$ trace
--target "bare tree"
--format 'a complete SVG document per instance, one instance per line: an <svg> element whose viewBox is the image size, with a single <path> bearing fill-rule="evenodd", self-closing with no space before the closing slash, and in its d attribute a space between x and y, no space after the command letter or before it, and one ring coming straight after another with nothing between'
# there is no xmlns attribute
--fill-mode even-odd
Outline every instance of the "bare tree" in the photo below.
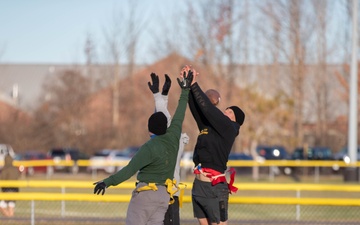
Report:
<svg viewBox="0 0 360 225"><path fill-rule="evenodd" d="M95 76L93 67L96 62L96 48L95 43L91 34L89 33L87 33L85 43L84 49L84 53L86 58L86 68L85 75L95 81ZM92 85L94 90L96 90L96 83L98 82L93 82L93 84Z"/></svg>
<svg viewBox="0 0 360 225"><path fill-rule="evenodd" d="M104 33L106 41L106 48L109 55L111 63L114 65L112 86L113 84L113 111L112 122L114 127L119 125L120 118L119 109L120 99L119 86L120 77L131 76L134 70L136 51L137 44L144 24L144 19L138 10L136 1L128 1L129 8L126 10L121 8L118 12L114 13L113 22L109 30L104 29ZM125 62L129 65L127 67L121 68L121 62Z"/></svg>
<svg viewBox="0 0 360 225"><path fill-rule="evenodd" d="M11 145L15 150L15 151L19 153L23 152L28 149L36 147L32 138L32 134L33 132L31 128L32 120L31 116L24 112L15 105L8 104L4 102L0 102L0 109L1 113L0 120L0 143L7 143Z"/></svg>
<svg viewBox="0 0 360 225"><path fill-rule="evenodd" d="M250 7L248 1L241 1L228 0L209 4L206 2L198 2L188 5L185 19L188 37L188 46L185 51L189 54L194 61L202 65L207 76L211 76L218 80L213 88L218 89L221 93L222 99L226 99L229 104L238 104L239 100L234 92L234 87L238 85L245 87L245 82L238 82L247 79L249 46L248 43L249 36L247 32L249 28L249 13ZM240 149L242 139L238 139L234 146L235 149ZM240 105L244 108L246 104L246 99L241 97Z"/></svg>
<svg viewBox="0 0 360 225"><path fill-rule="evenodd" d="M264 119L259 125L259 130L268 130L261 126L267 123L272 124L269 117L263 117L255 111L251 111L249 106L254 103L251 99L244 98L247 94L235 95L234 90L235 85L243 88L247 91L250 86L266 97L280 102L278 107L268 108L269 112L286 110L293 114L287 116L286 131L279 132L283 137L287 137L289 147L301 145L309 140L303 140L309 134L304 132L304 125L308 122L316 122L316 137L311 144L327 144L328 129L326 125L331 118L332 106L331 102L333 85L328 78L331 72L328 66L328 57L335 52L336 46L329 44L330 15L336 7L333 2L312 0L308 1L284 0L254 2L250 1L237 1L228 0L209 4L205 2L188 2L187 6L177 19L183 29L178 29L183 32L173 31L183 39L179 52L202 65L207 76L214 76L220 81L215 88L219 88L223 98L231 99L233 103L237 102L252 113L252 118ZM253 132L254 136L247 140L254 140L257 132ZM166 41L167 45L171 49L171 41ZM256 61L256 66L250 63ZM271 138L276 132L272 134L268 134ZM169 27L166 32L171 32ZM221 85L226 82L226 87Z"/></svg>
<svg viewBox="0 0 360 225"><path fill-rule="evenodd" d="M250 51L253 59L255 51L262 52L267 52L261 48L261 42L264 42L263 36L256 33L262 27L254 22L254 13L252 13L256 5L249 1L236 1L228 0L213 4L202 3L189 5L188 13L187 14L189 35L191 39L189 42L190 46L188 49L193 53L195 60L198 60L206 69L207 76L214 76L218 78L219 82L216 88L220 89L223 97L230 104L236 104L242 107L248 116L246 122L242 129L242 138L238 139L234 147L236 149L245 149L250 148L252 152L255 152L254 143L268 141L273 143L276 139L280 144L285 141L279 137L289 137L289 132L285 131L290 128L286 123L290 123L292 117L287 114L285 121L283 116L277 116L286 110L291 111L291 97L280 88L276 88L276 79L273 79L274 75L279 76L278 68L264 66L262 70L260 65L256 67L250 65ZM278 62L285 49L282 45L283 41L280 35L283 18L279 17L271 17L272 21L272 26L278 31L273 33L275 37L271 37L270 45L274 44L274 38L276 44L279 48L271 48L274 58L274 64L278 66ZM267 100L279 103L277 104L264 104L265 99L255 95L254 90L259 90L256 83L251 86L252 76L256 76L266 84L266 89L259 92L259 94L265 94L263 98L269 98L268 94L271 93L271 99ZM243 91L240 93L235 92L237 86L243 87ZM266 140L262 139L264 133L270 138ZM272 126L278 127L281 129L268 129ZM263 60L259 54L258 62ZM279 80L284 78L280 76ZM278 12L271 12L275 14ZM260 108L264 110L259 111ZM284 126L275 125L280 124Z"/></svg>
<svg viewBox="0 0 360 225"><path fill-rule="evenodd" d="M265 16L264 21L271 21L272 23L270 33L265 34L269 42L268 46L273 48L272 49L275 64L276 66L278 61L282 61L289 65L288 71L279 72L281 76L277 78L279 83L284 83L284 89L291 97L294 101L293 110L294 115L293 128L293 135L295 138L293 145L302 145L304 134L303 128L305 108L305 102L308 101L305 89L307 88L306 83L309 72L307 68L307 63L310 62L311 49L314 49L315 44L311 41L314 36L315 25L316 18L310 9L308 2L292 0L290 1L267 1L265 6L262 6L261 9ZM264 27L261 30L269 32L268 28ZM262 26L268 26L266 22ZM270 36L267 34L273 34Z"/></svg>
<svg viewBox="0 0 360 225"><path fill-rule="evenodd" d="M316 11L317 31L317 57L316 76L315 74L316 79L314 83L315 85L314 92L315 90L315 102L314 106L316 114L316 122L315 145L327 146L327 124L329 120L329 110L331 101L329 91L330 93L329 79L325 79L329 76L327 68L327 42L326 38L327 30L327 21L330 21L327 17L327 1L313 1L314 7L314 11Z"/></svg>
<svg viewBox="0 0 360 225"><path fill-rule="evenodd" d="M54 146L71 146L84 148L87 142L85 137L87 130L82 121L82 119L87 112L87 107L86 103L90 93L91 84L89 79L79 72L75 70L67 70L61 72L45 81L43 88L43 105L36 111L36 116L38 123L35 125L40 131L47 132L46 136L52 139L43 144L50 144Z"/></svg>
<svg viewBox="0 0 360 225"><path fill-rule="evenodd" d="M342 101L342 105L347 106L346 108L349 108L349 101L350 95L349 97L350 89L349 79L350 77L350 65L346 63L343 67L335 72L335 75L340 86L336 93L339 95ZM358 72L358 86L360 86L360 72ZM346 121L341 121L347 124L348 122L348 118L346 115ZM358 99L358 107L360 104L360 99ZM360 141L360 133L358 133L358 138ZM360 94L360 89L358 89L358 93ZM358 63L358 66L360 66L360 63ZM359 108L357 112L360 112ZM343 131L347 133L347 130ZM347 116L346 112L348 111L344 112Z"/></svg>

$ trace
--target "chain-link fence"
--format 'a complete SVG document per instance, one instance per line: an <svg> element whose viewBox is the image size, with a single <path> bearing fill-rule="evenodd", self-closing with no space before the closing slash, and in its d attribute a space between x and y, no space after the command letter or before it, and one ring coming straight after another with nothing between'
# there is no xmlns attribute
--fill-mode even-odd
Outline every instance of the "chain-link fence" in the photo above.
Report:
<svg viewBox="0 0 360 225"><path fill-rule="evenodd" d="M16 216L9 218L0 217L0 224L6 224L10 225L17 224L34 224L38 225L47 224L71 225L86 224L125 224L127 203L103 202L89 202L67 201L65 209L61 202L55 201L18 201L16 207ZM274 224L325 224L327 225L332 224L336 225L343 224L360 224L359 207L351 206L337 206L287 205L248 204L247 204L231 204L229 212L229 224L265 224L269 225ZM189 224L197 224L197 220L192 217L192 208L191 203L185 203L181 211L181 224L185 225Z"/></svg>
<svg viewBox="0 0 360 225"><path fill-rule="evenodd" d="M360 224L360 186L356 184L300 184L292 183L288 184L264 183L235 183L239 189L236 194L230 196L229 215L229 224L265 224L269 225L278 224ZM134 182L126 182L115 188L109 188L104 196L92 195L92 182L86 181L62 181L42 180L36 181L27 180L23 181L9 182L2 181L1 186L8 186L17 184L20 188L20 193L14 193L12 197L4 193L0 193L0 199L17 199L15 216L10 218L0 217L0 224L29 224L33 225L50 224L68 225L77 224L125 224L126 213L131 191L134 186ZM191 201L191 183L187 183L184 198L184 204L181 210L181 225L197 224L197 220L193 217Z"/></svg>
<svg viewBox="0 0 360 225"><path fill-rule="evenodd" d="M241 161L233 162L229 161L229 165L234 167L238 170L235 186L239 188L237 193L230 196L229 215L229 224L251 224L256 225L265 224L269 225L276 224L360 224L360 186L357 179L359 173L351 179L347 179L347 165L342 162L327 161L315 162L279 161L275 162L269 161L262 162L248 161ZM0 192L0 199L16 199L15 216L10 218L0 216L0 224L28 224L32 225L53 224L57 225L94 224L125 224L126 213L131 191L134 187L135 177L116 187L109 188L104 196L93 195L93 182L102 179L109 175L98 173L67 173L61 174L52 170L38 177L24 177L18 181L0 181L0 187L11 186L20 186L20 192L11 196ZM193 176L187 172L182 174L182 179L188 181L184 197L184 204L180 212L182 225L198 224L197 220L193 217L191 201L191 188ZM22 162L21 165L26 167L43 165L51 167L60 162L49 161L45 162ZM83 169L88 166L89 162L85 161L79 164ZM356 166L358 173L360 167L358 162ZM72 164L64 164L64 166L75 166ZM338 169L334 173L334 167Z"/></svg>

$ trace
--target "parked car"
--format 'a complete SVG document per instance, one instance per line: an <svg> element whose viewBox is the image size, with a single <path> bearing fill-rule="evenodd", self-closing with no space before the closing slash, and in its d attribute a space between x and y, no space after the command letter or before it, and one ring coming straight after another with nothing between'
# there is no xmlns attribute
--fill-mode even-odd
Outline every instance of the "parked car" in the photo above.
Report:
<svg viewBox="0 0 360 225"><path fill-rule="evenodd" d="M276 146L272 146L259 145L256 149L257 154L267 160L275 160L286 159L288 156L288 154L285 148L286 147L274 145Z"/></svg>
<svg viewBox="0 0 360 225"><path fill-rule="evenodd" d="M253 157L251 155L243 153L230 153L228 159L233 161L240 160L253 160ZM241 174L248 173L246 174L251 173L252 169L252 168L248 166L244 166L238 165L240 166L233 166L231 167L235 168L236 173Z"/></svg>
<svg viewBox="0 0 360 225"><path fill-rule="evenodd" d="M289 156L285 148L285 147L278 145L269 146L265 145L259 145L256 147L256 151L260 159L267 160L280 160L287 159ZM268 172L268 169L272 174L279 175L282 171L282 173L286 173L285 170L286 168L274 166L268 168L264 168L261 170L266 170L262 172Z"/></svg>
<svg viewBox="0 0 360 225"><path fill-rule="evenodd" d="M243 153L230 153L229 156L229 158L227 159L232 160L253 160L253 157L250 155Z"/></svg>
<svg viewBox="0 0 360 225"><path fill-rule="evenodd" d="M307 148L299 147L294 150L290 158L294 160L332 160L333 158L332 150L330 148L326 147L314 146L316 147L309 147Z"/></svg>
<svg viewBox="0 0 360 225"><path fill-rule="evenodd" d="M333 159L336 161L344 161L346 163L350 163L350 158L348 152L348 147L343 147L341 150L333 155ZM335 166L333 166L333 170L334 172L338 172L342 169L337 165L335 163ZM358 146L357 149L357 161L360 161L360 146Z"/></svg>
<svg viewBox="0 0 360 225"><path fill-rule="evenodd" d="M347 163L351 162L350 161L349 155L348 153L348 149L349 148L345 147L341 149L338 153L334 154L333 159L336 160L342 160ZM360 146L358 146L357 149L357 160L360 161Z"/></svg>
<svg viewBox="0 0 360 225"><path fill-rule="evenodd" d="M64 170L68 172L77 173L78 173L80 168L77 164L77 161L81 159L89 159L88 155L80 151L76 148L53 148L48 152L48 156L49 156L56 162L54 163L59 162L63 160L68 162L73 160L74 164L72 167L60 165L55 166L54 169L57 170Z"/></svg>
<svg viewBox="0 0 360 225"><path fill-rule="evenodd" d="M7 154L10 154L13 158L15 157L15 153L12 147L10 146L12 145L6 144L0 144L0 170L3 166L4 159Z"/></svg>
<svg viewBox="0 0 360 225"><path fill-rule="evenodd" d="M38 166L29 166L22 164L21 165L21 161L46 160L51 160L51 157L44 153L36 151L26 151L26 153L22 154L18 154L15 156L15 160L20 161L20 163L19 170L27 175L33 176L35 173L46 173L51 172L52 167L44 165Z"/></svg>
<svg viewBox="0 0 360 225"><path fill-rule="evenodd" d="M295 148L293 152L289 157L289 159L294 160L333 160L333 156L332 151L329 147L321 146L313 146L315 147L310 147L306 148L302 147ZM297 177L294 177L303 170L303 168L293 167L286 167L284 172L288 175L292 175L296 180L301 180ZM321 172L326 173L330 172L329 168L321 167ZM314 173L314 169L312 168L308 168L306 173Z"/></svg>
<svg viewBox="0 0 360 225"><path fill-rule="evenodd" d="M123 155L128 157L131 158L134 156L140 147L138 146L130 146L126 148L121 150L121 151L123 154Z"/></svg>
<svg viewBox="0 0 360 225"><path fill-rule="evenodd" d="M115 170L117 171L121 170L124 166L126 166L133 156L135 155L139 148L138 146L130 146L126 148L121 150L116 154L113 160L114 163L116 168Z"/></svg>
<svg viewBox="0 0 360 225"><path fill-rule="evenodd" d="M90 158L90 166L88 167L88 171L91 172L102 170L108 173L113 173L116 171L116 167L117 166L113 165L115 161L114 161L116 156L117 156L119 160L119 157L125 157L123 152L117 149L102 149L102 150L95 152Z"/></svg>
<svg viewBox="0 0 360 225"><path fill-rule="evenodd" d="M192 173L193 171L194 165L195 167L193 160L193 152L191 151L187 151L183 153L181 160L181 177L185 177L187 175ZM229 156L229 160L251 160L254 158L250 155L249 155L242 153L230 153ZM241 167L235 166L237 167L234 167L237 172L246 172L250 169L249 167L245 168L246 167Z"/></svg>

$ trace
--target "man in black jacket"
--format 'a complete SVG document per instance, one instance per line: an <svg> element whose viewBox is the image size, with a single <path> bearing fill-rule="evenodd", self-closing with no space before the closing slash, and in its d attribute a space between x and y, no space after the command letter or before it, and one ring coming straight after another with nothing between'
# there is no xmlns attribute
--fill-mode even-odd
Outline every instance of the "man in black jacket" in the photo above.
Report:
<svg viewBox="0 0 360 225"><path fill-rule="evenodd" d="M197 72L189 66L185 66L181 73L182 75L184 71L193 70L194 78L190 88L189 103L189 107L200 131L194 151L193 160L195 167L194 171L196 178L194 179L192 191L192 200L194 215L198 220L200 225L217 224L227 224L228 216L228 200L230 192L236 192L236 188L232 186L232 180L229 185L226 180L225 173L227 169L227 163L229 154L236 137L238 136L240 127L243 123L245 118L244 112L237 106L230 106L223 112L213 105L207 96L201 89L196 80Z"/></svg>

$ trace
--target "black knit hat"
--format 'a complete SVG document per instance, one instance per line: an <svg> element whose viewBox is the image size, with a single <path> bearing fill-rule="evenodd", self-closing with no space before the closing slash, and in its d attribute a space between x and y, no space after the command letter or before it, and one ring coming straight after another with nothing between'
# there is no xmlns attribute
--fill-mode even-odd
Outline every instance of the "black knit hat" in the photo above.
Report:
<svg viewBox="0 0 360 225"><path fill-rule="evenodd" d="M148 131L156 135L162 135L166 133L167 127L167 119L163 112L157 112L153 114L152 114L149 119L148 122Z"/></svg>
<svg viewBox="0 0 360 225"><path fill-rule="evenodd" d="M227 108L229 108L232 109L235 115L236 121L240 126L243 124L245 118L245 114L244 113L239 107L235 106L231 106Z"/></svg>

